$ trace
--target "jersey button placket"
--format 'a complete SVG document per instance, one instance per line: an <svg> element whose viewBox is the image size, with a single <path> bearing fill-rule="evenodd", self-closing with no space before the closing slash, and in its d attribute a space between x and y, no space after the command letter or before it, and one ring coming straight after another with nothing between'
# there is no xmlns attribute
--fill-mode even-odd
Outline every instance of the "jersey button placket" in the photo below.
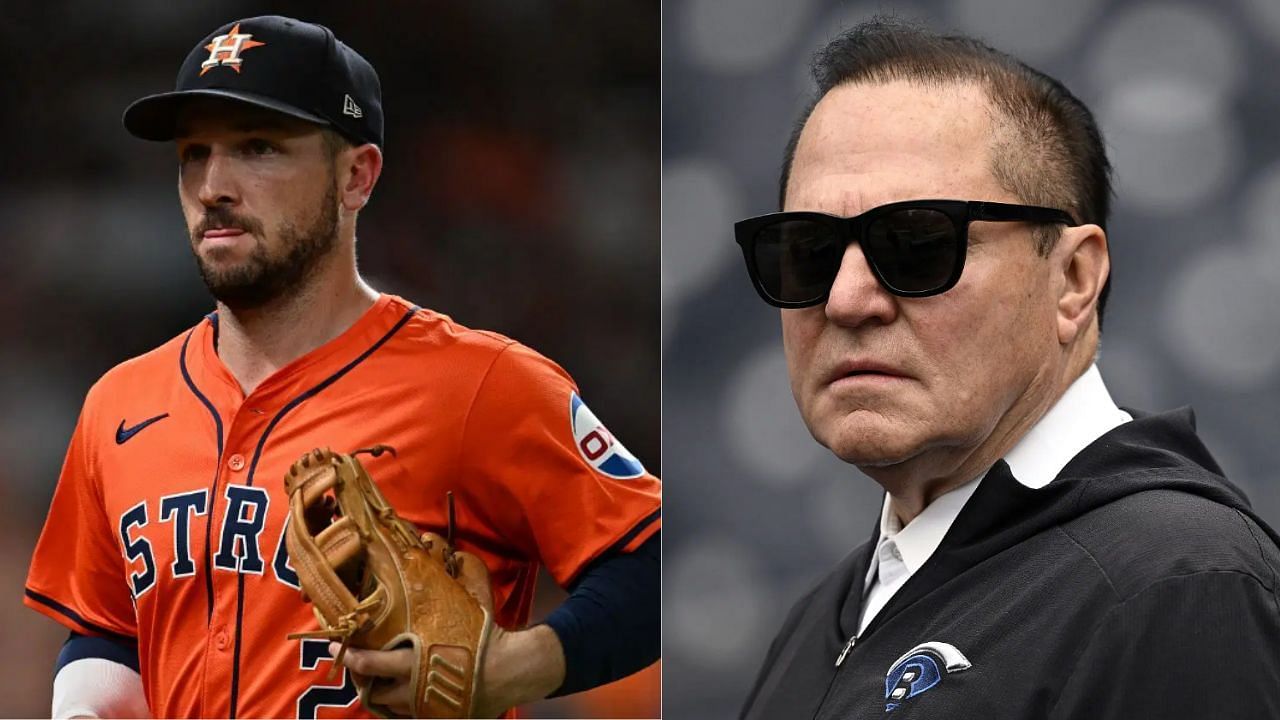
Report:
<svg viewBox="0 0 1280 720"><path fill-rule="evenodd" d="M234 672L236 609L238 575L223 568L211 567L215 600L207 638L208 663L204 675L204 712L206 717L225 717L230 713L229 692ZM226 518L228 485L245 484L249 461L244 450L252 447L262 429L263 418L242 407L235 411L226 436L226 448L221 463L211 526L211 555L215 557L222 551L222 534ZM233 448L242 452L232 452Z"/></svg>

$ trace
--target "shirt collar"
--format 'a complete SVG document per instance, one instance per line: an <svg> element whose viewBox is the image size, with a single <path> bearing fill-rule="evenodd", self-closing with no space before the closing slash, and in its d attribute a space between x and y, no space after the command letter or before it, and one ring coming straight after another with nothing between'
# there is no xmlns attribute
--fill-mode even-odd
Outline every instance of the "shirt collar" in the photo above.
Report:
<svg viewBox="0 0 1280 720"><path fill-rule="evenodd" d="M1095 440L1112 429L1133 419L1130 415L1117 407L1110 395L1096 365L1090 365L1089 369L1071 385L1057 402L1018 442L1005 458L1015 479L1021 484L1032 489L1038 489L1050 483L1076 455Z"/></svg>
<svg viewBox="0 0 1280 720"><path fill-rule="evenodd" d="M1117 407L1106 388L1097 366L1091 364L1087 371L1071 385L1052 407L1013 448L1005 457L1013 475L1022 485L1034 489L1043 487L1053 480L1072 458L1096 439L1115 427L1131 420L1131 416ZM869 588L878 568L879 550L888 541L894 542L909 575L918 570L936 550L957 516L979 485L980 476L935 499L904 528L890 508L890 498L886 493L882 508L879 539L869 567L864 588Z"/></svg>
<svg viewBox="0 0 1280 720"><path fill-rule="evenodd" d="M882 509L880 546L889 539L895 544L909 573L917 571L937 548L956 517L978 486L980 477L951 490L935 499L904 528L899 519L890 509L889 498L887 494Z"/></svg>

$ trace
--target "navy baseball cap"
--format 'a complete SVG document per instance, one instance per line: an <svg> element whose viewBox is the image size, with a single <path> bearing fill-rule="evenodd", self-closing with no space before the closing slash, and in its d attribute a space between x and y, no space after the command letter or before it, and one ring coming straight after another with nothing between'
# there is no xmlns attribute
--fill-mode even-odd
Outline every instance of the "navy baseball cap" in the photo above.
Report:
<svg viewBox="0 0 1280 720"><path fill-rule="evenodd" d="M189 53L178 72L175 91L142 97L127 108L122 119L127 130L136 137L156 141L173 141L179 110L188 99L199 97L224 98L251 104L315 123L327 125L357 144L372 143L383 146L383 117L380 82L376 71L361 55L337 39L327 27L280 16L262 16L230 22L211 33Z"/></svg>

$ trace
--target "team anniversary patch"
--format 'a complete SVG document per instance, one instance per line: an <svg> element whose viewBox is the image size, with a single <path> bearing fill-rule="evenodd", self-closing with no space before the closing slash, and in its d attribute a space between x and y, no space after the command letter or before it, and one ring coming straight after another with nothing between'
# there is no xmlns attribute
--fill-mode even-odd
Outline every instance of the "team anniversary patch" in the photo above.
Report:
<svg viewBox="0 0 1280 720"><path fill-rule="evenodd" d="M571 393L570 404L570 421L576 447L585 461L600 473L615 479L630 479L642 476L645 471L640 461L625 448L622 443L615 438L576 393Z"/></svg>

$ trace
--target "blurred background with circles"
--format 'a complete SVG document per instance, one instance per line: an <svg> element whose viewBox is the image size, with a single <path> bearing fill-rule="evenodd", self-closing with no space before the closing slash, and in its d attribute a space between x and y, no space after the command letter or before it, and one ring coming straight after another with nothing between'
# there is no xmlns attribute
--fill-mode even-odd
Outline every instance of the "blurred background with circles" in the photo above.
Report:
<svg viewBox="0 0 1280 720"><path fill-rule="evenodd" d="M730 226L737 219L776 210L777 177L789 129L813 89L807 66L812 53L840 31L880 11L918 20L936 30L971 33L1064 81L1096 113L1115 169L1116 202L1109 227L1114 279L1099 365L1114 397L1123 406L1158 411L1189 404L1197 411L1200 432L1232 480L1244 489L1263 518L1280 526L1280 254L1280 72L1280 5L1272 0L1225 0L1213 3L1122 0L965 0L864 3L827 0L678 0L663 4L663 418L665 470L665 718L704 718L736 715L772 637L795 599L872 532L882 500L878 485L813 442L793 405L781 345L778 311L763 305L751 286Z"/></svg>
<svg viewBox="0 0 1280 720"><path fill-rule="evenodd" d="M361 270L373 286L450 315L468 326L500 331L558 361L575 379L594 411L650 469L659 468L659 6L654 1L513 3L502 0L396 3L131 0L127 2L6 0L0 23L0 62L7 70L0 125L6 144L0 175L0 625L0 672L19 691L0 695L0 717L48 717L54 658L68 632L21 605L23 582L84 393L103 371L184 331L213 308L190 254L176 190L176 156L171 145L136 141L120 125L126 104L145 94L172 89L179 65L198 40L229 20L274 12L322 23L371 61L381 76L387 121L385 171L358 225ZM534 717L656 717L660 710L658 666L598 691L536 704L525 713ZM534 620L542 618L564 595L543 574Z"/></svg>

